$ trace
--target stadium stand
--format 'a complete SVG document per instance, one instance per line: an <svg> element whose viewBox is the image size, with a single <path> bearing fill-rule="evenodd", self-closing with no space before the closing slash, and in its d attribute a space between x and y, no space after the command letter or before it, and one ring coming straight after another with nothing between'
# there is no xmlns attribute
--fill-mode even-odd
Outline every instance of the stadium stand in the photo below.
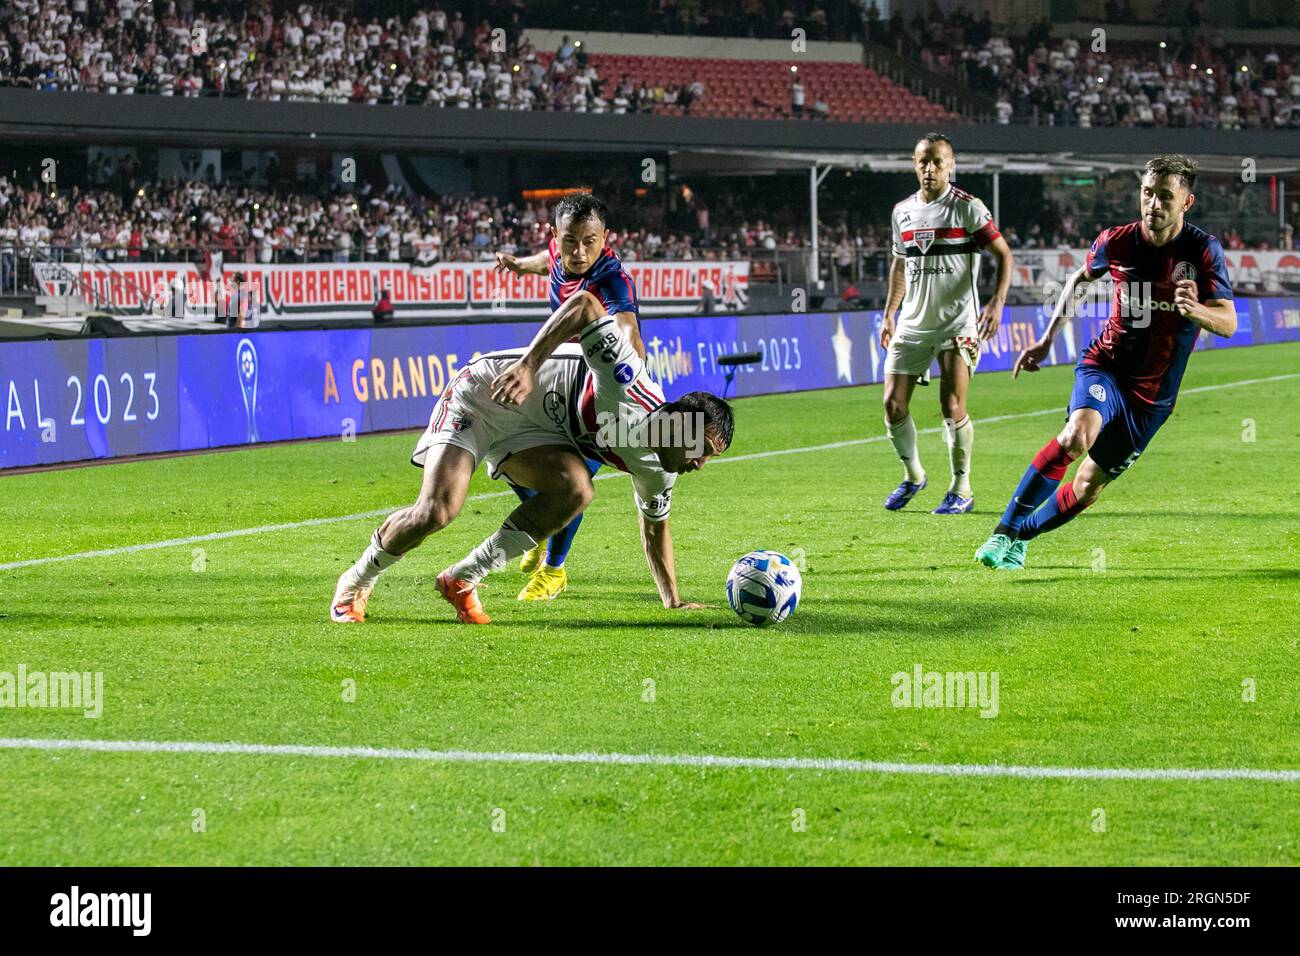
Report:
<svg viewBox="0 0 1300 956"><path fill-rule="evenodd" d="M224 4L197 4L188 15L157 15L151 4L89 2L81 15L56 0L17 0L0 32L0 82L41 90L198 97L211 95L271 101L353 102L464 108L540 109L619 113L646 112L744 118L832 118L843 121L940 121L952 118L945 109L901 88L858 63L809 62L793 77L789 66L775 62L586 53L578 43L564 43L555 51L537 50L515 30L496 35L486 18L471 30L459 12L448 15L438 6L407 18L363 19L304 4L275 18L267 6L241 20L226 16Z"/></svg>

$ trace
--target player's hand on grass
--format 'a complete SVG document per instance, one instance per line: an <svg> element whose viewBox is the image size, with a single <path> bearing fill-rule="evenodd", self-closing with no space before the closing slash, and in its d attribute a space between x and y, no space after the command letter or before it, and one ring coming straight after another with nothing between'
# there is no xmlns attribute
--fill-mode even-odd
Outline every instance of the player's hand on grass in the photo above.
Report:
<svg viewBox="0 0 1300 956"><path fill-rule="evenodd" d="M499 273L510 271L517 275L522 274L522 270L519 258L515 256L498 252L495 253L496 263L494 269Z"/></svg>
<svg viewBox="0 0 1300 956"><path fill-rule="evenodd" d="M894 332L894 323L892 317L886 314L882 318L882 324L880 334L880 344L882 349L888 349L889 343L893 336Z"/></svg>
<svg viewBox="0 0 1300 956"><path fill-rule="evenodd" d="M1035 372L1039 370L1040 364L1047 356L1050 351L1051 343L1041 341L1024 350L1017 359L1013 367L1013 379L1017 377L1021 371Z"/></svg>
<svg viewBox="0 0 1300 956"><path fill-rule="evenodd" d="M717 609L718 605L707 604L694 602L686 602L678 600L676 603L665 605L670 609L696 610L711 609Z"/></svg>
<svg viewBox="0 0 1300 956"><path fill-rule="evenodd" d="M992 301L984 306L977 321L977 333L982 341L991 340L996 334L1000 325L1000 319L1004 303Z"/></svg>
<svg viewBox="0 0 1300 956"><path fill-rule="evenodd" d="M493 400L504 405L520 405L529 397L535 386L535 371L521 360L496 377L492 382L491 395Z"/></svg>
<svg viewBox="0 0 1300 956"><path fill-rule="evenodd" d="M1175 307L1181 315L1188 316L1199 303L1199 299L1197 287L1195 280L1189 279L1182 279L1175 284Z"/></svg>

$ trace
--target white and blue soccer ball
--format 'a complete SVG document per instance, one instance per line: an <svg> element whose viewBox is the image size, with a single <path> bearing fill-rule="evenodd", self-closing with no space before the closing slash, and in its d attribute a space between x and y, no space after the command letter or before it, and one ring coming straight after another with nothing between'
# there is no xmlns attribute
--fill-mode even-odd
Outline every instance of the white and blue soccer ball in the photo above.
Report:
<svg viewBox="0 0 1300 956"><path fill-rule="evenodd" d="M801 597L802 581L798 568L789 558L778 552L767 550L756 550L745 555L736 562L728 576L726 588L729 605L745 622L755 626L765 626L779 623L794 613Z"/></svg>

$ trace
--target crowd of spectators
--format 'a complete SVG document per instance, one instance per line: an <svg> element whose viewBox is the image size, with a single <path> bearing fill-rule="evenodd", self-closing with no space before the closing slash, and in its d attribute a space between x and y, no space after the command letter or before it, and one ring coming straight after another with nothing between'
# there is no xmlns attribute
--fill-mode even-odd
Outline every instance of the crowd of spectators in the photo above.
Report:
<svg viewBox="0 0 1300 956"><path fill-rule="evenodd" d="M522 254L544 249L550 236L551 207L542 202L505 202L495 197L414 196L394 186L379 190L363 183L355 192L320 190L279 191L272 188L169 180L142 183L138 178L124 178L117 185L56 188L34 181L23 185L0 176L0 251L5 269L0 288L13 289L16 266L33 257L69 261L97 259L111 262L204 261L219 255L227 268L236 263L344 262L373 261L428 266L441 262L492 261L495 252ZM759 193L714 189L715 209L698 199L669 217L626 209L617 212L610 241L627 261L746 259L772 262L774 254L806 250L811 242L804 208ZM1117 176L1107 189L1066 191L1044 202L1034 215L999 224L1012 249L1085 248L1105 224L1124 220L1131 197L1131 181ZM851 216L841 208L822 221L818 239L828 267L855 279L882 277L888 261L890 237L886 214ZM1219 235L1228 249L1246 246L1235 223L1248 211L1241 203L1255 194L1208 180L1201 187L1204 211L1198 221Z"/></svg>
<svg viewBox="0 0 1300 956"><path fill-rule="evenodd" d="M245 16L233 19L222 12L203 12L203 5L182 11L174 0L11 0L0 13L0 84L37 89L196 97L208 95L271 101L351 102L442 107L628 113L677 106L684 112L705 96L703 85L685 76L680 83L633 84L627 76L602 77L580 45L566 38L555 52L540 52L521 36L516 12L504 26L494 27L486 18L471 26L458 11L447 12L438 0L405 19L399 16L361 18L345 14L341 8L302 3L277 15L269 0L245 4Z"/></svg>
<svg viewBox="0 0 1300 956"><path fill-rule="evenodd" d="M1024 38L1011 39L995 32L987 14L978 20L961 8L946 16L937 6L905 23L899 15L877 26L873 36L929 69L958 78L971 88L995 98L997 122L1108 127L1159 127L1300 129L1300 50L1269 47L1230 47L1221 31L1200 30L1202 0L1173 5L1171 14L1183 28L1177 41L1139 44L1101 39L1105 49L1093 49L1099 41L1092 36L1053 38L1046 23L1030 29ZM1110 23L1132 22L1121 6L1112 2Z"/></svg>

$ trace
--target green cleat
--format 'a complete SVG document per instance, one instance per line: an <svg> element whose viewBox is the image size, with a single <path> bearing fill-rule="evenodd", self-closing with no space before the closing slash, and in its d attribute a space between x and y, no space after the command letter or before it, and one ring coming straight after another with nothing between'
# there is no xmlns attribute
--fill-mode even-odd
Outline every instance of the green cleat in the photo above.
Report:
<svg viewBox="0 0 1300 956"><path fill-rule="evenodd" d="M1011 538L1003 534L993 534L975 553L974 559L990 568L995 568L999 567L1003 558L1013 543Z"/></svg>
<svg viewBox="0 0 1300 956"><path fill-rule="evenodd" d="M1001 560L995 567L1000 570L1023 570L1025 566L1025 559L1027 551L1027 541L1018 539L1013 542L1003 555Z"/></svg>

